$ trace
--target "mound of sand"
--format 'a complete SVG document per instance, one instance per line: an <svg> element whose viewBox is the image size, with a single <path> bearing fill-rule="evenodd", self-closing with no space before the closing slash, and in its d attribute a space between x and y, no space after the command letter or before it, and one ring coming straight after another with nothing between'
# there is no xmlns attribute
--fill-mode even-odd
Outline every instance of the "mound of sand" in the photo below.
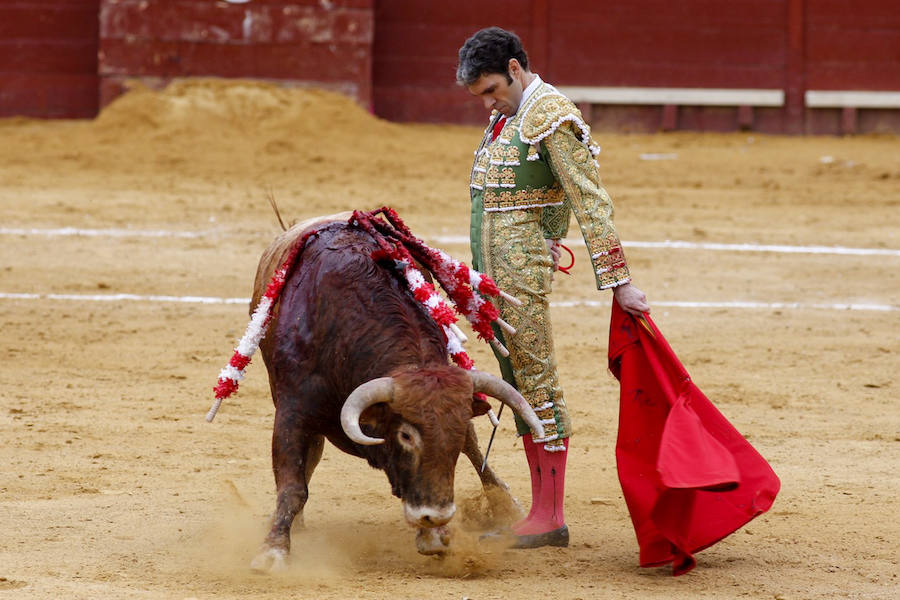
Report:
<svg viewBox="0 0 900 600"><path fill-rule="evenodd" d="M340 94L314 89L284 88L258 81L213 79L194 79L174 82L161 91L152 90L138 83L104 109L94 122L94 130L108 139L117 136L137 137L172 148L183 143L195 148L213 148L223 143L241 140L268 143L335 139L346 142L365 132L364 139L370 141L386 134L394 126L372 116L349 98Z"/></svg>

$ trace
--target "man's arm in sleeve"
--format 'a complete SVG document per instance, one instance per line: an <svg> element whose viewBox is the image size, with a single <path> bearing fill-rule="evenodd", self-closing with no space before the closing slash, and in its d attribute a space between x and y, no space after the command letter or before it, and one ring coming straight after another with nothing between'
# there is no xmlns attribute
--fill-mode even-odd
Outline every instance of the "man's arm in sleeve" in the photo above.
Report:
<svg viewBox="0 0 900 600"><path fill-rule="evenodd" d="M594 158L587 146L579 137L582 133L579 127L574 127L570 120L562 123L542 142L551 170L563 188L567 201L579 224L583 236L589 250L598 288L603 289L616 287L629 282L631 278L624 254L613 221L613 203L602 186Z"/></svg>

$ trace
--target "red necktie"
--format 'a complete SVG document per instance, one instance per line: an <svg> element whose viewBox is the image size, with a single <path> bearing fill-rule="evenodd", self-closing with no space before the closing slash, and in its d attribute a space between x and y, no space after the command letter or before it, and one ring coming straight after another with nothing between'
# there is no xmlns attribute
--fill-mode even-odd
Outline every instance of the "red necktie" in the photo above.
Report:
<svg viewBox="0 0 900 600"><path fill-rule="evenodd" d="M501 131L507 120L506 116L503 116L497 120L494 125L492 131L492 141L494 141L499 135Z"/></svg>

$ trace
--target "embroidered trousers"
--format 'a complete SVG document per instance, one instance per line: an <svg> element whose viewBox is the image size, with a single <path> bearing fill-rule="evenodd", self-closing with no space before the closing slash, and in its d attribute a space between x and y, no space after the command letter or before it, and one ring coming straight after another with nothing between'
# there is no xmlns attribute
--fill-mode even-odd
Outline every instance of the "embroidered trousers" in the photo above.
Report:
<svg viewBox="0 0 900 600"><path fill-rule="evenodd" d="M564 449L562 440L571 434L571 424L559 380L555 358L549 306L552 276L552 261L545 243L541 223L542 207L499 212L484 212L472 221L473 250L481 256L474 256L476 268L493 278L499 287L524 302L521 308L498 298L498 307L502 318L515 328L517 333L511 336L498 335L510 352L509 359L497 356L505 380L516 387L534 409L544 425L545 437L534 442L546 442L545 448L551 451ZM521 436L530 432L529 428L517 417L517 428ZM500 334L500 329L495 327L495 333Z"/></svg>

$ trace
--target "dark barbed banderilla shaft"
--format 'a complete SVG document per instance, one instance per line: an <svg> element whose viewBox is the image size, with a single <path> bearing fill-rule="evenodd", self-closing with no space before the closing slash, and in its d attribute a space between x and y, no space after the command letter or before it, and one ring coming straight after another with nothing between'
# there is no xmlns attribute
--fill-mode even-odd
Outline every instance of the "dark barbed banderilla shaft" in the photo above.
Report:
<svg viewBox="0 0 900 600"><path fill-rule="evenodd" d="M480 471L483 473L486 467L488 458L497 429L499 425L499 419L502 414L505 404L501 403L500 407L497 414L497 422L494 426L486 449L482 466Z"/></svg>

